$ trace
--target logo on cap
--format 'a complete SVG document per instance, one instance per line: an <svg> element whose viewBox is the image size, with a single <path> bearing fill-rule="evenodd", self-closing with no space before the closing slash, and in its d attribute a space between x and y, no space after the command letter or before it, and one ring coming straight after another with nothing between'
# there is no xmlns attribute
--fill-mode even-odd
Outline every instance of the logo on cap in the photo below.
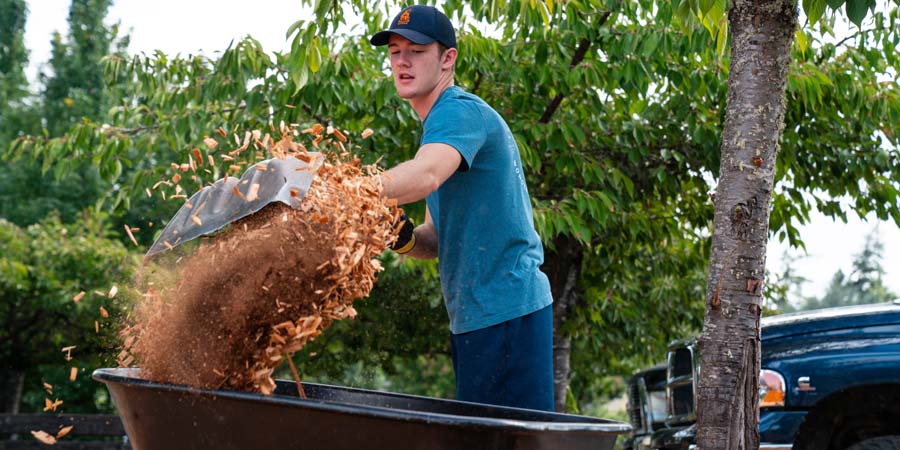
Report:
<svg viewBox="0 0 900 450"><path fill-rule="evenodd" d="M409 9L403 11L399 17L397 24L398 25L405 25L409 24L410 18L410 14Z"/></svg>

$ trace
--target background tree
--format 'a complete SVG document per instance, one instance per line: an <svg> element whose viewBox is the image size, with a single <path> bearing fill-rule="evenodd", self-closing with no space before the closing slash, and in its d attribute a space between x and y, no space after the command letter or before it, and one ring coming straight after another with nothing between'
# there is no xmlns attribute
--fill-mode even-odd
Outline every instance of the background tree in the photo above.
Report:
<svg viewBox="0 0 900 450"><path fill-rule="evenodd" d="M14 26L9 34L3 32L3 38L10 41L10 74L2 84L17 94L17 100L1 113L0 135L5 143L18 134L45 135L58 138L75 123L84 119L101 120L114 98L122 96L117 91L125 88L120 84L107 84L103 77L102 59L110 54L123 54L128 44L128 37L118 38L118 25L109 26L104 23L110 4L110 0L72 0L68 17L68 34L65 40L58 31L52 37L52 55L48 64L49 72L43 72L38 76L42 88L40 97L28 96L28 85L23 72L28 57L22 41L27 9L22 1L3 0L11 5L3 8L5 20ZM50 212L57 211L65 222L73 221L83 209L103 199L114 185L108 180L102 179L91 161L83 161L68 169L65 177L41 155L34 155L33 159L8 162L7 172L0 180L0 216L23 227L36 222Z"/></svg>
<svg viewBox="0 0 900 450"><path fill-rule="evenodd" d="M85 216L69 226L53 215L24 229L0 218L0 344L0 398L4 399L2 412L17 412L25 381L29 378L27 388L41 396L43 379L55 386L54 393L72 405L93 405L96 387L84 373L80 374L76 385L72 386L68 380L70 367L89 368L114 360L115 321L119 316L121 296L111 300L107 296L112 286L127 281L136 262L130 259L123 244L109 238L110 232L102 226L97 217ZM40 397L26 403L28 410L39 410L44 406ZM70 354L74 359L68 362L60 349L68 346L77 346ZM102 317L100 307L104 308L112 316ZM74 408L66 406L68 412L79 412ZM74 301L82 290L84 295Z"/></svg>
<svg viewBox="0 0 900 450"><path fill-rule="evenodd" d="M764 304L763 315L773 315L793 312L798 310L796 303L804 299L803 286L809 280L796 272L794 264L806 256L792 256L786 250L782 256L783 266L780 273L768 274L764 292Z"/></svg>
<svg viewBox="0 0 900 450"><path fill-rule="evenodd" d="M85 118L100 120L116 94L104 79L103 68L99 61L111 54L123 55L129 41L128 35L120 39L118 25L108 26L104 23L112 0L71 0L68 18L68 39L64 40L60 32L55 32L51 41L51 57L49 61L50 73L40 73L40 80L43 87L43 114L44 126L52 137L62 135L75 123Z"/></svg>
<svg viewBox="0 0 900 450"><path fill-rule="evenodd" d="M885 272L882 266L883 243L879 239L876 231L867 236L862 250L854 258L852 265L853 269L848 276L841 270L835 272L825 293L821 298L811 297L806 298L800 306L799 310L806 310L830 307L869 304L887 302L898 298L897 294L891 291L885 284L883 278Z"/></svg>
<svg viewBox="0 0 900 450"><path fill-rule="evenodd" d="M508 122L519 144L535 211L535 221L546 247L545 265L554 293L556 375L558 407L587 401L597 376L646 364L662 355L668 341L700 326L704 305L699 300L709 259L713 212L710 191L718 176L730 64L726 32L722 30L724 4L697 17L696 2L644 2L483 2L473 6L452 0L442 5L461 30L457 84L489 101ZM364 161L391 165L413 155L419 139L419 123L406 104L395 96L382 49L372 48L364 38L385 27L400 5L316 1L314 19L292 25L290 53L268 55L252 37L234 44L217 59L158 55L106 58L107 80L134 84L102 121L77 122L62 139L20 138L9 144L6 158L40 156L62 174L78 161L97 162L101 176L119 185L114 204L122 211L149 192L160 209L142 218L143 243L153 237L144 220L161 224L181 202L168 196L174 187L153 184L178 176L187 193L231 170L221 156L239 145L246 129L277 134L278 123L331 124L345 128ZM831 198L847 191L854 211L900 221L896 199L898 172L895 137L881 133L900 112L896 84L880 82L878 76L897 70L897 61L882 47L830 45L816 29L793 47L786 83L785 130L781 140L781 159L768 162L775 183L772 187L771 233L800 244L797 227L815 209L836 217L847 213ZM882 25L847 42L896 40L896 11L879 15ZM169 163L186 163L195 148L215 158L216 166L184 174ZM389 355L406 335L399 333L370 344L373 355ZM363 22L348 34L342 25L351 14ZM420 349L437 355L439 335ZM405 327L387 314L379 327ZM412 297L418 286L412 281L398 284ZM364 141L358 133L368 126L377 133ZM386 356L372 362L388 368L395 363ZM202 144L207 135L219 144L213 149ZM421 217L421 207L412 206L413 216Z"/></svg>
<svg viewBox="0 0 900 450"><path fill-rule="evenodd" d="M28 63L28 52L24 44L24 34L28 11L24 0L1 0L0 5L0 10L4 11L0 20L0 106L0 142L9 142L15 135L22 123L24 106L24 101L28 95L28 81L25 74L25 68Z"/></svg>

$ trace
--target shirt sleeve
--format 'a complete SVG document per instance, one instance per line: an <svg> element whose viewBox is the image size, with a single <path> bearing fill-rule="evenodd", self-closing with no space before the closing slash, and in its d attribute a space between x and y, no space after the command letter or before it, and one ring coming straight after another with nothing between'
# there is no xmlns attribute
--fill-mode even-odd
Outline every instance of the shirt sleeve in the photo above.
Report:
<svg viewBox="0 0 900 450"><path fill-rule="evenodd" d="M430 143L441 143L451 146L459 152L466 164L459 169L465 171L471 166L478 152L486 142L487 134L482 115L478 108L465 102L454 102L442 105L437 108L427 117L421 142L422 145Z"/></svg>

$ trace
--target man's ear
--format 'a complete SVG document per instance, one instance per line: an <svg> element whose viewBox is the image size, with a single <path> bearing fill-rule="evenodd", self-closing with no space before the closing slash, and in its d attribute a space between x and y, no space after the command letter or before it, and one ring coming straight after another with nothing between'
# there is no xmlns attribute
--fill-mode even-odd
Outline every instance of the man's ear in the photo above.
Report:
<svg viewBox="0 0 900 450"><path fill-rule="evenodd" d="M455 64L458 54L457 49L453 48L448 48L441 57L441 65L442 69L447 70L451 69Z"/></svg>

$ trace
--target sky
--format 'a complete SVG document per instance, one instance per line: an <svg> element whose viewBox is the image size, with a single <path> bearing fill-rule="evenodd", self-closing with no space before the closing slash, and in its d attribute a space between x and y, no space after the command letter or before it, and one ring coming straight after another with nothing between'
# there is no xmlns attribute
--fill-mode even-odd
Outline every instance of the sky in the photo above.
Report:
<svg viewBox="0 0 900 450"><path fill-rule="evenodd" d="M283 51L290 46L285 34L289 26L297 20L309 18L308 9L304 10L299 0L256 0L252 2L231 0L210 1L206 0L116 0L108 13L107 23L120 23L122 30L131 35L130 52L150 53L157 49L169 54L203 54L212 56L226 48L231 41L251 34L266 50ZM874 216L861 221L851 213L847 224L820 216L813 216L810 224L799 228L807 247L808 256L792 263L796 273L810 281L803 286L803 295L821 296L835 272L840 269L846 274L851 273L853 256L861 252L868 233L877 232L884 245L882 265L886 272L885 283L900 296L900 228L890 222L879 222ZM55 30L66 35L69 0L33 0L28 2L30 12L26 28L26 44L31 53L28 76L34 82L39 66L49 60L51 35ZM803 255L802 250L789 250L787 245L772 237L767 250L767 269L776 273L783 271L783 254L787 249L794 256Z"/></svg>

